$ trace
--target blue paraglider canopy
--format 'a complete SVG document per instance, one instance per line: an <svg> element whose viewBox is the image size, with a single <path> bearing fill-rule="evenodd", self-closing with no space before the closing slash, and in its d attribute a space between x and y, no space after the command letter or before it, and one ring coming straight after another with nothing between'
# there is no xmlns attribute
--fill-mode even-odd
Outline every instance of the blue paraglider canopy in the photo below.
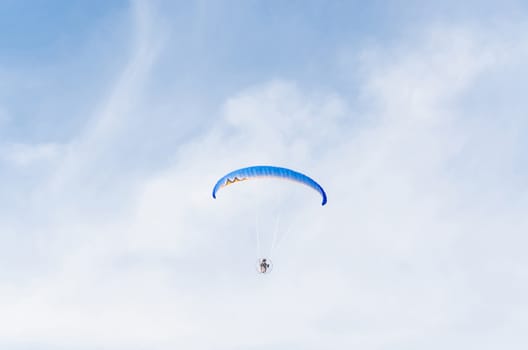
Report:
<svg viewBox="0 0 528 350"><path fill-rule="evenodd" d="M306 185L319 193L322 198L322 205L324 206L327 202L327 197L325 191L318 183L308 176L296 171L287 168L271 166L261 166L254 166L238 169L227 174L218 180L213 189L212 195L215 199L218 191L222 188L235 183L248 180L266 177L272 177L289 180Z"/></svg>

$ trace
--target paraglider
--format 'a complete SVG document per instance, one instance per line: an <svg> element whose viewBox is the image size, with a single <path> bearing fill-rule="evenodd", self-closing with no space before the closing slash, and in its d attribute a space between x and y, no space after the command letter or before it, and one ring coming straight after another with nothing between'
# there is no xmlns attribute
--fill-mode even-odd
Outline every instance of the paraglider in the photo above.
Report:
<svg viewBox="0 0 528 350"><path fill-rule="evenodd" d="M250 180L262 178L276 178L282 180L289 180L307 186L320 194L321 198L321 205L324 206L327 202L327 196L325 190L316 181L304 174L287 168L271 166L258 165L235 170L225 175L218 180L215 185L212 192L212 197L216 199L217 193L222 189L233 184ZM257 271L262 274L265 274L270 272L272 268L271 260L268 258L259 258L257 265Z"/></svg>
<svg viewBox="0 0 528 350"><path fill-rule="evenodd" d="M327 202L327 197L325 192L321 186L315 181L309 177L299 172L286 168L271 166L251 166L253 167L242 168L231 172L219 179L213 189L212 197L216 199L216 193L222 188L235 183L253 179L256 179L264 177L273 177L290 180L303 184L319 192L322 198L322 205L324 206Z"/></svg>
<svg viewBox="0 0 528 350"><path fill-rule="evenodd" d="M269 269L270 271L271 265L268 261L267 258L261 258L260 260L259 258L258 272L263 274L268 272Z"/></svg>

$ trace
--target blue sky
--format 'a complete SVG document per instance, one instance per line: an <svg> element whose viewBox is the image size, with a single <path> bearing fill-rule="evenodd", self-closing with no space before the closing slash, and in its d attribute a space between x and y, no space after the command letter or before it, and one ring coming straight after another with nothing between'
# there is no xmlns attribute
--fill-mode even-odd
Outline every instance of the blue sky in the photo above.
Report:
<svg viewBox="0 0 528 350"><path fill-rule="evenodd" d="M525 349L528 342L524 325L528 322L526 237L528 105L525 96L528 67L527 7L519 1L424 2L420 1L320 2L194 1L90 1L3 1L0 5L0 180L0 347L14 349L338 349L358 347L365 349ZM330 202L322 209L315 194L271 182L240 184L213 200L210 192L216 180L232 169L254 164L276 164L304 171L325 186ZM253 267L259 255L273 253L274 271L262 279ZM255 220L262 230L261 252L256 253ZM274 228L278 226L279 247L270 248Z"/></svg>

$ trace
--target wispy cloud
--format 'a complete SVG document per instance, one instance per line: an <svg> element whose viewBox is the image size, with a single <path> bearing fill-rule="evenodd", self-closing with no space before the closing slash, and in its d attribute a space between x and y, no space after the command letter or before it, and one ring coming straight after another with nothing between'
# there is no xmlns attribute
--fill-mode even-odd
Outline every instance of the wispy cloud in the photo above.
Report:
<svg viewBox="0 0 528 350"><path fill-rule="evenodd" d="M0 150L1 157L6 161L18 166L26 166L39 161L48 161L57 156L58 150L58 145L54 144L39 144L35 145L19 144L12 144L4 146L4 149Z"/></svg>

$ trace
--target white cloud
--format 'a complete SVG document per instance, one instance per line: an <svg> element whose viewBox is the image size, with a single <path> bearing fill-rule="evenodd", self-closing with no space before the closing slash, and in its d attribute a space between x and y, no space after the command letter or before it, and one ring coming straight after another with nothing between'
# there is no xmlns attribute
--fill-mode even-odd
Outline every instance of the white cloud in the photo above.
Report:
<svg viewBox="0 0 528 350"><path fill-rule="evenodd" d="M0 155L3 160L18 166L27 166L33 163L41 161L50 161L57 157L59 152L59 145L52 143L44 143L42 144L8 144L3 146L0 150Z"/></svg>

